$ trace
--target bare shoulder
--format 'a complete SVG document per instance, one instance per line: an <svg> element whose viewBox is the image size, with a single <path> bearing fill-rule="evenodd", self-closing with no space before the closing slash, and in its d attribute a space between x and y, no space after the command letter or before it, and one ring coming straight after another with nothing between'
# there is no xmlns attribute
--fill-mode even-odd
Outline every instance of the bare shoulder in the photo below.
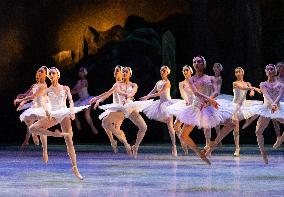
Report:
<svg viewBox="0 0 284 197"><path fill-rule="evenodd" d="M70 88L67 86L63 85L63 89L67 92L70 92Z"/></svg>

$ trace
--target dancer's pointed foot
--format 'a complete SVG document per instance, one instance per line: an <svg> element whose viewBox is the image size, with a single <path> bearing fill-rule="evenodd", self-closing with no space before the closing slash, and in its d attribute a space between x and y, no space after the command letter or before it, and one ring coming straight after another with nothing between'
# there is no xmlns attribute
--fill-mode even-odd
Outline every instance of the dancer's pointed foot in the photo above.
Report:
<svg viewBox="0 0 284 197"><path fill-rule="evenodd" d="M92 131L94 135L98 135L98 130L94 127L93 126Z"/></svg>
<svg viewBox="0 0 284 197"><path fill-rule="evenodd" d="M268 164L268 160L267 153L265 151L261 153L263 158L264 163L267 164Z"/></svg>
<svg viewBox="0 0 284 197"><path fill-rule="evenodd" d="M176 145L173 145L172 148L172 155L173 157L177 157L177 150Z"/></svg>
<svg viewBox="0 0 284 197"><path fill-rule="evenodd" d="M36 134L32 134L33 141L35 145L39 145L39 140L37 135Z"/></svg>
<svg viewBox="0 0 284 197"><path fill-rule="evenodd" d="M181 146L184 152L184 155L187 156L189 155L189 149L187 145L183 143L181 143Z"/></svg>
<svg viewBox="0 0 284 197"><path fill-rule="evenodd" d="M209 142L209 143L206 148L205 150L206 150L205 156L210 156L212 152L217 146L217 144L213 141Z"/></svg>
<svg viewBox="0 0 284 197"><path fill-rule="evenodd" d="M207 165L211 165L211 163L209 159L205 156L205 152L202 150L200 151L199 151L198 155Z"/></svg>
<svg viewBox="0 0 284 197"><path fill-rule="evenodd" d="M27 148L29 144L29 142L28 141L24 141L21 146L20 149L23 150Z"/></svg>
<svg viewBox="0 0 284 197"><path fill-rule="evenodd" d="M43 151L43 153L42 158L44 163L47 164L48 162L48 155L47 151Z"/></svg>
<svg viewBox="0 0 284 197"><path fill-rule="evenodd" d="M283 138L284 135L282 136L277 137L277 139L274 145L273 144L273 149L276 149L280 147L284 140L284 136Z"/></svg>
<svg viewBox="0 0 284 197"><path fill-rule="evenodd" d="M77 167L78 166L74 166L73 165L72 170L74 174L79 180L83 180L83 176L81 175Z"/></svg>
<svg viewBox="0 0 284 197"><path fill-rule="evenodd" d="M127 155L130 156L132 156L132 150L130 145L128 144L126 145L125 146Z"/></svg>
<svg viewBox="0 0 284 197"><path fill-rule="evenodd" d="M111 142L111 146L115 154L119 153L118 152L117 141L113 140L115 141Z"/></svg>
<svg viewBox="0 0 284 197"><path fill-rule="evenodd" d="M236 148L234 154L233 153L234 157L239 157L240 155L240 148Z"/></svg>
<svg viewBox="0 0 284 197"><path fill-rule="evenodd" d="M250 124L250 123L246 121L244 125L242 126L242 130L243 129L247 128Z"/></svg>
<svg viewBox="0 0 284 197"><path fill-rule="evenodd" d="M138 152L138 147L135 145L134 145L130 148L132 149L132 153L134 158L137 158Z"/></svg>

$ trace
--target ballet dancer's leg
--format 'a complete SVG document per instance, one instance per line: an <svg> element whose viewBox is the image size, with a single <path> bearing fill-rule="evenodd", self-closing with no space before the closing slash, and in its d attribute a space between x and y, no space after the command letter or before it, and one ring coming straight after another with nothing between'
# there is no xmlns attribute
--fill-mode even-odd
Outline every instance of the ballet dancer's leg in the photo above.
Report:
<svg viewBox="0 0 284 197"><path fill-rule="evenodd" d="M90 112L91 112L91 107L89 107L89 108L84 110L84 112L85 118L87 122L90 126L92 130L92 131L96 136L98 133L98 132L95 126L94 125L93 121L92 120Z"/></svg>

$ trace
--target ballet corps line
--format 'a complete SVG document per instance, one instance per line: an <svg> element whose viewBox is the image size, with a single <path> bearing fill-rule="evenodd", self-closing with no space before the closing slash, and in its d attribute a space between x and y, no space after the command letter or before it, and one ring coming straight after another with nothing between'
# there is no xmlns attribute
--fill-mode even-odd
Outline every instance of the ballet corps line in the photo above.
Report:
<svg viewBox="0 0 284 197"><path fill-rule="evenodd" d="M243 129L258 118L255 132L258 144L264 163L268 165L268 158L264 146L263 132L272 119L277 137L277 139L272 148L276 149L284 142L284 132L281 136L279 123L284 123L284 98L283 94L284 88L284 63L280 61L277 65L269 64L264 68L267 78L265 82L260 83L260 88L254 87L248 82L243 81L245 71L240 66L235 69L236 81L233 82L233 96L220 94L222 82L221 73L224 67L219 63L215 63L213 67L215 76L208 76L203 72L207 62L203 56L195 56L193 60L194 75L193 69L186 64L182 70L185 79L179 83L179 88L182 99L172 99L170 95L171 82L167 79L171 69L167 66L162 66L160 70L161 78L150 92L137 101L133 99L138 89L138 85L130 80L133 73L130 67L115 66L114 77L116 81L111 89L97 96L91 97L88 92L87 69L82 67L79 71L80 80L72 90L59 83L60 71L53 66L49 69L45 66L40 67L36 73L36 81L26 93L18 95L13 104L18 106L17 111L26 109L19 117L27 126L26 137L21 148L27 147L31 135L35 144L39 145L39 135L42 146L44 163L48 163L47 136L64 137L68 154L70 158L74 175L79 179L83 179L77 167L76 155L72 139L73 135L71 120L75 120L76 126L81 130L80 122L76 119L75 114L84 110L85 117L94 134L98 133L92 121L90 113L92 103L94 110L98 107L104 111L99 117L102 121L102 125L110 141L113 152L118 153L117 143L114 136L123 143L128 155L137 158L139 147L147 130L147 125L140 113L142 112L150 119L165 123L167 125L172 144L172 156L177 158L176 135L177 135L186 156L190 147L207 165L211 164L207 157L221 142L223 138L233 131L235 146L234 156L240 156L239 133L239 121L246 120ZM124 133L120 128L125 118L131 120L138 128L137 136L134 146L129 144ZM195 126L203 130L206 141L205 147L201 150L190 136ZM247 92L252 97L256 92L263 95L264 101L246 100ZM99 105L112 94L113 100L111 104ZM211 141L211 128L216 128L217 136L215 140ZM52 131L48 129L58 124L61 126L61 130ZM71 95L78 94L80 99L74 103ZM47 88L46 77L51 81L51 86ZM69 108L65 105L68 98Z"/></svg>

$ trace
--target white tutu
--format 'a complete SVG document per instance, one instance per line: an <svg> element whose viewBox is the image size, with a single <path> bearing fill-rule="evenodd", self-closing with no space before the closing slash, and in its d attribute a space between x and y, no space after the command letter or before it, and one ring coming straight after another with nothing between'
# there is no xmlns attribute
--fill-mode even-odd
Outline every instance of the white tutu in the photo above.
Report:
<svg viewBox="0 0 284 197"><path fill-rule="evenodd" d="M89 101L94 97L92 96L90 96L84 99L80 99L75 102L74 101L74 106L77 107L82 106L89 105Z"/></svg>
<svg viewBox="0 0 284 197"><path fill-rule="evenodd" d="M234 120L240 121L251 117L257 114L255 112L252 108L257 107L263 104L263 102L262 101L252 100L244 100L241 106L239 108L237 104L231 101L229 101L225 99L217 99L216 102L218 102L222 108L224 108L233 113L232 118ZM239 109L236 108L238 107Z"/></svg>
<svg viewBox="0 0 284 197"><path fill-rule="evenodd" d="M38 120L46 116L46 114L43 108L41 107L37 108L30 108L24 111L20 116L20 121L26 121L28 119L33 119Z"/></svg>
<svg viewBox="0 0 284 197"><path fill-rule="evenodd" d="M37 119L42 119L40 118L46 117L46 113L44 109L41 107L37 108L30 108L23 112L20 116L20 120L23 121L27 119L25 118L33 117ZM65 107L67 108L62 108L58 110L50 111L50 114L53 119L54 117L59 124L65 117L66 117L70 116L71 112L70 113L70 108ZM79 113L77 112L81 111L91 106L89 105L84 105L86 106L74 107L74 113Z"/></svg>
<svg viewBox="0 0 284 197"><path fill-rule="evenodd" d="M218 100L216 99L222 99L226 100L233 101L234 96L232 95L225 94L221 94L219 95L214 99Z"/></svg>
<svg viewBox="0 0 284 197"><path fill-rule="evenodd" d="M99 119L101 119L108 115L109 113L114 112L123 112L126 118L128 118L130 114L134 111L136 111L141 112L144 108L149 106L154 101L152 100L147 100L145 101L131 101L123 105L121 104L114 103L110 104L106 104L99 107L101 109L105 110L99 117Z"/></svg>
<svg viewBox="0 0 284 197"><path fill-rule="evenodd" d="M271 108L264 105L265 104L254 106L256 107L251 108L251 111L256 114L267 118L274 119L284 119L284 103L282 102L280 102L278 108L279 106L278 110L273 113L271 112Z"/></svg>
<svg viewBox="0 0 284 197"><path fill-rule="evenodd" d="M177 106L172 106L168 107L168 112L171 114L175 115L178 120L185 124L190 125L197 126L198 128L209 129L215 127L224 122L232 117L232 113L231 111L226 109L226 107L221 106L217 109L216 109L209 105L202 108L198 104L194 104L187 106L182 104L182 102L178 102L180 103L175 105Z"/></svg>
<svg viewBox="0 0 284 197"><path fill-rule="evenodd" d="M180 101L180 99L170 99L170 100L163 102L162 102L159 100L153 101L147 108L143 109L143 113L150 119L151 119L162 122L166 122L167 118L168 118L172 115L168 113L167 108L167 107L176 103Z"/></svg>

